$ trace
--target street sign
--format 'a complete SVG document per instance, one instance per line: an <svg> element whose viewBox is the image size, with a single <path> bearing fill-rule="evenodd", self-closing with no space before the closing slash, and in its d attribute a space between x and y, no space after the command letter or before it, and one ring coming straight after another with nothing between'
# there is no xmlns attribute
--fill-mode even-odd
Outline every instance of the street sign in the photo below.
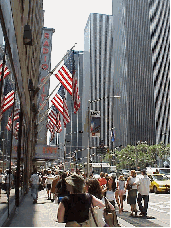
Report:
<svg viewBox="0 0 171 228"><path fill-rule="evenodd" d="M95 111L91 110L90 113L90 126L91 124L90 129L90 137L100 137L101 123L100 111Z"/></svg>
<svg viewBox="0 0 171 228"><path fill-rule="evenodd" d="M96 154L105 154L107 152L107 148L103 147L97 147L96 150Z"/></svg>

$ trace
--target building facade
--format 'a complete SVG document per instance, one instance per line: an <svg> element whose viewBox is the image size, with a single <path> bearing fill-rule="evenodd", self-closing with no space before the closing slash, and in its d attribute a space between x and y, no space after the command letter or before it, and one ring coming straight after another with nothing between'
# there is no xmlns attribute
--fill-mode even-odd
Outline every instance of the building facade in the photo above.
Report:
<svg viewBox="0 0 171 228"><path fill-rule="evenodd" d="M84 32L84 56L83 89L83 101L82 105L83 111L83 124L84 128L83 141L83 146L87 147L88 143L88 114L87 110L89 105L89 110L100 111L101 121L101 132L100 137L90 137L90 147L96 147L102 143L107 147L111 146L111 136L110 138L111 129L113 126L112 120L113 104L116 102L114 97L113 76L114 72L113 71L113 17L108 15L98 14L91 13L89 16ZM95 162L98 158L96 156L96 148L90 150L90 159ZM83 153L83 157L86 157L87 153L87 149Z"/></svg>
<svg viewBox="0 0 171 228"><path fill-rule="evenodd" d="M169 34L169 12L170 6L168 1L117 1L113 0L113 21L114 27L113 31L114 64L114 90L121 95L121 109L116 106L114 118L114 123L116 130L116 141L121 140L119 143L123 145L131 144L132 145L136 145L137 141L146 141L149 145L158 143L162 141L167 144L169 141L169 109L170 105L169 94L169 85L170 81L169 76L169 47L170 43L168 38ZM120 121L117 117L119 113Z"/></svg>
<svg viewBox="0 0 171 228"><path fill-rule="evenodd" d="M154 94L155 112L156 134L156 143L163 142L166 144L170 143L170 94L169 96L170 90L170 76L169 78L170 70L170 12L170 1L166 0L161 1L157 0L154 1L150 0L149 3L149 13L150 29L151 41L152 63L153 74Z"/></svg>
<svg viewBox="0 0 171 228"><path fill-rule="evenodd" d="M36 108L37 100L37 94L33 94L38 85L39 73L40 47L42 27L43 27L43 1L39 0L34 1L24 0L26 1L10 0L5 1L1 0L0 3L0 16L2 29L5 43L10 65L10 69L12 72L14 79L14 83L16 83L16 91L19 101L19 107L23 114L23 119L22 140L24 147L21 148L21 153L25 153L24 160L24 167L26 167L25 173L27 181L31 171L32 171L32 159L34 155L35 151L35 124L37 121L37 106ZM31 30L31 35L32 41L31 45L26 45L23 38L25 25L29 25ZM29 80L33 81L32 82L32 88L29 88Z"/></svg>

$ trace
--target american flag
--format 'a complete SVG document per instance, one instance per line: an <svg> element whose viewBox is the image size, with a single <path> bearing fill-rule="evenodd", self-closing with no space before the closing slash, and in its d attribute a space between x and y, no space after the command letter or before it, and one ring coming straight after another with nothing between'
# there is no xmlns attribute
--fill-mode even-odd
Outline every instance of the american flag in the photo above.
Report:
<svg viewBox="0 0 171 228"><path fill-rule="evenodd" d="M78 87L78 83L77 78L75 74L75 64L74 55L74 51L73 53L73 87L72 89L73 93L74 109L74 113L76 113L80 107L80 99Z"/></svg>
<svg viewBox="0 0 171 228"><path fill-rule="evenodd" d="M12 125L12 120L13 118L13 122L14 122L19 119L19 111L21 111L17 108L15 108L14 113L14 119L13 116L13 110L12 112L8 119L8 122L6 128L8 131L11 131Z"/></svg>
<svg viewBox="0 0 171 228"><path fill-rule="evenodd" d="M54 125L50 120L46 126L49 130L51 132L51 136L50 143L52 141L55 135L55 126Z"/></svg>
<svg viewBox="0 0 171 228"><path fill-rule="evenodd" d="M17 140L18 139L18 135L19 127L19 122L16 122L15 126L14 127L14 136Z"/></svg>
<svg viewBox="0 0 171 228"><path fill-rule="evenodd" d="M61 113L63 116L63 98L61 97L62 96L57 93L51 101L53 104Z"/></svg>
<svg viewBox="0 0 171 228"><path fill-rule="evenodd" d="M52 106L51 112L49 113L48 117L52 123L53 123L55 127L55 131L58 133L60 133L62 130L60 118L60 114L56 108L54 107L56 106Z"/></svg>
<svg viewBox="0 0 171 228"><path fill-rule="evenodd" d="M55 74L56 77L61 83L64 87L69 93L71 96L72 94L72 88L73 78L72 74L73 68L73 62L72 60L73 52L71 52L68 58L63 65L58 71L57 74Z"/></svg>
<svg viewBox="0 0 171 228"><path fill-rule="evenodd" d="M8 109L13 106L14 102L14 89L13 91L10 83L9 80L7 80L4 87L4 91L2 100L1 105L1 110L0 117L2 120L2 114Z"/></svg>
<svg viewBox="0 0 171 228"><path fill-rule="evenodd" d="M53 123L49 121L47 125L46 126L49 130L52 134L54 130L54 126Z"/></svg>
<svg viewBox="0 0 171 228"><path fill-rule="evenodd" d="M10 73L10 71L6 65L4 67L4 78L3 76L4 80ZM2 70L3 62L1 59L0 64L0 82L1 80Z"/></svg>
<svg viewBox="0 0 171 228"><path fill-rule="evenodd" d="M61 85L59 89L57 94L55 96L51 101L54 105L61 113L63 116L64 127L66 128L66 125L69 121L70 123L70 117L68 111L68 109L65 96L64 87Z"/></svg>

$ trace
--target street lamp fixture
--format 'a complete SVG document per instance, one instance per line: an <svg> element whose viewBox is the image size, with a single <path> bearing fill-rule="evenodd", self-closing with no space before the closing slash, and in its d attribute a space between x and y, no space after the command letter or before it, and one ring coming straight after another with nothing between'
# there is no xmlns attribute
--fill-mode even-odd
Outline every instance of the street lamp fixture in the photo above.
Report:
<svg viewBox="0 0 171 228"><path fill-rule="evenodd" d="M31 29L29 25L25 25L24 27L24 31L23 40L24 45L32 45L32 34Z"/></svg>

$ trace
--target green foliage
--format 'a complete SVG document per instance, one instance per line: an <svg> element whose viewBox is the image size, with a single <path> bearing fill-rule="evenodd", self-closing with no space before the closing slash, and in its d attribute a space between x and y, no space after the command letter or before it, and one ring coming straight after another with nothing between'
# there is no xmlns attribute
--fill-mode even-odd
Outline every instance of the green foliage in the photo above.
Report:
<svg viewBox="0 0 171 228"><path fill-rule="evenodd" d="M170 152L170 144L166 145L163 143L158 144L149 146L146 142L139 142L137 146L128 145L124 148L121 150L115 150L115 160L114 164L116 165L117 169L137 169L135 168L140 169L147 167L145 166L152 166L152 167L156 166L157 162L156 163L157 158L161 159L162 163L163 163L167 156L169 156ZM113 165L112 158L112 151L111 151L105 155L103 160L104 162L108 162Z"/></svg>

